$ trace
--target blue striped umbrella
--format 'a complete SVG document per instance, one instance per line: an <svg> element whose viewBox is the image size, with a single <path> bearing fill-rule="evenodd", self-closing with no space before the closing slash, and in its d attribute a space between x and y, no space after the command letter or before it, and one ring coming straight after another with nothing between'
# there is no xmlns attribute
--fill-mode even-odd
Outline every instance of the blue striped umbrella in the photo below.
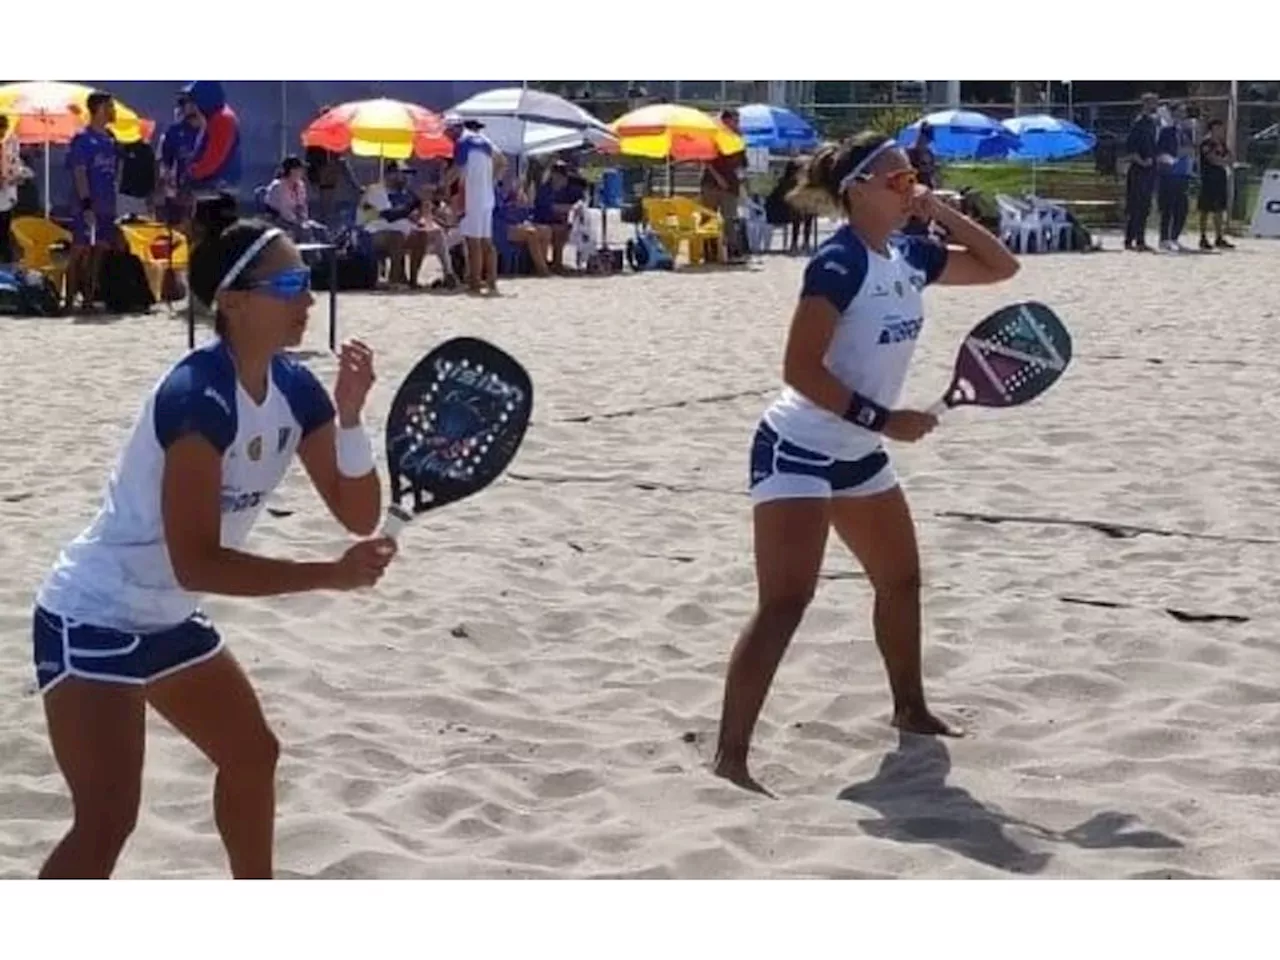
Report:
<svg viewBox="0 0 1280 960"><path fill-rule="evenodd" d="M807 120L789 109L774 104L754 103L739 108L739 127L748 147L765 148L772 150L808 149L817 145L819 141L817 131Z"/></svg>
<svg viewBox="0 0 1280 960"><path fill-rule="evenodd" d="M1004 156L1017 146L1017 137L994 119L980 112L961 110L944 110L929 114L906 127L898 134L897 143L908 148L915 144L921 123L929 123L933 132L932 151L940 159L984 159Z"/></svg>

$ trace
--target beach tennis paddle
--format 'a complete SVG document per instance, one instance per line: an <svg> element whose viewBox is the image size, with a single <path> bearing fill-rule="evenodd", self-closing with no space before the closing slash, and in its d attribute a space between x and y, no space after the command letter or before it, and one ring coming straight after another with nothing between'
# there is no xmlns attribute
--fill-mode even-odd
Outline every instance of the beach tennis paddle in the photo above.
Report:
<svg viewBox="0 0 1280 960"><path fill-rule="evenodd" d="M1055 313L1041 302L1027 301L1006 306L987 317L973 328L959 348L950 385L942 399L927 410L936 418L949 409L963 405L1006 407L1021 405L1038 397L1059 379L1072 359L1072 343L1070 334Z"/></svg>
<svg viewBox="0 0 1280 960"><path fill-rule="evenodd" d="M532 412L533 385L526 371L516 360L492 344L477 338L461 337L441 343L415 365L396 392L386 424L385 445L391 500L382 533L395 539L414 516L453 503L481 491L501 475L515 455L523 439Z"/></svg>

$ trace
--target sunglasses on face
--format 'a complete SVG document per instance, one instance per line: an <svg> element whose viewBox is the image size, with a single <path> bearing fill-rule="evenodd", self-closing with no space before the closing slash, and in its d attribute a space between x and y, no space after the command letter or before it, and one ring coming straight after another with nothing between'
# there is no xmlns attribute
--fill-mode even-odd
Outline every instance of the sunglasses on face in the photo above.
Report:
<svg viewBox="0 0 1280 960"><path fill-rule="evenodd" d="M918 177L914 168L907 167L893 171L887 174L865 174L858 177L859 182L868 183L878 179L882 179L887 189L900 195L910 195L918 181Z"/></svg>
<svg viewBox="0 0 1280 960"><path fill-rule="evenodd" d="M306 266L284 270L265 278L247 284L247 289L263 293L276 299L288 301L302 297L311 291L311 270Z"/></svg>

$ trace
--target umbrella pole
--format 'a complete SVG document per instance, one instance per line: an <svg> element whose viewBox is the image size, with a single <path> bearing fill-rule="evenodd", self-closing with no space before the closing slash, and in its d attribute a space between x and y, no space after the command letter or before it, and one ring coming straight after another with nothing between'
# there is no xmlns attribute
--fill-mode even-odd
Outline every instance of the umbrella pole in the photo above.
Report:
<svg viewBox="0 0 1280 960"><path fill-rule="evenodd" d="M43 161L44 169L43 174L44 186L43 193L45 218L49 219L51 210L50 189L50 145L47 137L44 144L44 152Z"/></svg>

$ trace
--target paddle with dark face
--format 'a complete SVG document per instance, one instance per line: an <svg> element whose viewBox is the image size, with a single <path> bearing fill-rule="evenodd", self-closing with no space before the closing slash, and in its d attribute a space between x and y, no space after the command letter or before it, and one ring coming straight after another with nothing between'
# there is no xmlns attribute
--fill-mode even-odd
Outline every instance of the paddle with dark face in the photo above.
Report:
<svg viewBox="0 0 1280 960"><path fill-rule="evenodd" d="M414 516L441 507L479 492L499 477L513 459L523 439L532 412L534 388L526 371L516 360L492 344L476 338L463 337L450 340L436 347L411 370L397 391L386 423L386 454L391 501L382 533L394 539Z"/></svg>
<svg viewBox="0 0 1280 960"><path fill-rule="evenodd" d="M1006 407L1024 404L1038 397L1061 377L1072 357L1072 341L1069 333L1055 313L1041 302L1028 301L1004 307L984 319L972 329L958 351L952 381L943 398L928 409L929 414L939 416L948 409L963 405Z"/></svg>

